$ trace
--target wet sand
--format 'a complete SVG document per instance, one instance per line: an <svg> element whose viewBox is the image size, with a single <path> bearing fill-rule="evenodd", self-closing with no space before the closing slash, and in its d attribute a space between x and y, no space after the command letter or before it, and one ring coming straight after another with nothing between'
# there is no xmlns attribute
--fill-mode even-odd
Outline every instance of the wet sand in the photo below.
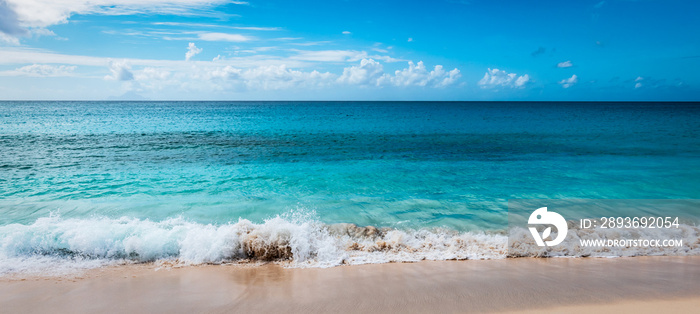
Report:
<svg viewBox="0 0 700 314"><path fill-rule="evenodd" d="M151 264L131 265L89 270L77 275L57 277L0 278L0 312L19 313L69 312L74 313L110 312L229 313L268 313L272 312L315 313L341 312L346 313L384 312L405 313L451 313L533 311L568 312L613 312L617 313L694 312L700 305L700 257L638 257L609 259L595 258L564 258L538 259L528 258L482 261L449 261L346 266L323 269L288 269L272 264L260 266L219 265L161 268Z"/></svg>

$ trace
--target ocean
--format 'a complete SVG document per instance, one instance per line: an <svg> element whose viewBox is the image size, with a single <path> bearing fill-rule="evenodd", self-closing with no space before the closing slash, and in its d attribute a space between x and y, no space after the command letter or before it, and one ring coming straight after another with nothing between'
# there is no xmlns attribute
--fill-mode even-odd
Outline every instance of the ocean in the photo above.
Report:
<svg viewBox="0 0 700 314"><path fill-rule="evenodd" d="M151 262L176 264L275 262L291 267L325 267L349 264L455 259L495 259L507 257L508 199L700 199L700 103L604 102L0 102L0 275L16 273L44 273L124 263ZM697 244L687 253L698 254Z"/></svg>

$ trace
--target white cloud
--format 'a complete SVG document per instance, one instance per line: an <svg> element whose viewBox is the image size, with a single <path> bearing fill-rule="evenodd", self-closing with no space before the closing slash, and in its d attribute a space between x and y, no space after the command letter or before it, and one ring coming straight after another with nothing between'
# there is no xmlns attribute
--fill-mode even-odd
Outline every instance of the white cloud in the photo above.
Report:
<svg viewBox="0 0 700 314"><path fill-rule="evenodd" d="M634 88L637 89L643 87L642 81L644 80L644 77L638 76L634 81L636 82Z"/></svg>
<svg viewBox="0 0 700 314"><path fill-rule="evenodd" d="M190 42L187 49L188 49L185 56L185 60L188 61L193 57L198 54L203 50L202 48L198 48L194 43Z"/></svg>
<svg viewBox="0 0 700 314"><path fill-rule="evenodd" d="M529 75L526 74L517 78L514 84L514 86L519 88L522 87L529 82Z"/></svg>
<svg viewBox="0 0 700 314"><path fill-rule="evenodd" d="M563 88L568 88L578 83L578 79L577 75L573 74L570 78L559 81L559 84L561 84Z"/></svg>
<svg viewBox="0 0 700 314"><path fill-rule="evenodd" d="M126 35L130 36L132 35L159 38L164 40L177 41L195 41L199 40L221 42L244 42L256 40L256 37L232 33L213 32L191 31L162 31L135 32L126 32L104 31L104 33Z"/></svg>
<svg viewBox="0 0 700 314"><path fill-rule="evenodd" d="M19 18L17 14L9 3L3 0L0 0L0 35L0 39L4 39L4 41L13 42L9 39L14 37L16 41L15 36L20 36L27 35L28 31L24 28L20 26L19 22ZM7 39L3 38L7 37Z"/></svg>
<svg viewBox="0 0 700 314"><path fill-rule="evenodd" d="M291 56L290 59L303 61L326 62L355 62L364 59L371 59L380 60L386 62L392 62L405 61L403 60L397 59L384 55L369 55L366 51L344 50L321 50L317 51L301 50L291 50L298 53L297 55Z"/></svg>
<svg viewBox="0 0 700 314"><path fill-rule="evenodd" d="M292 50L298 53L292 57L294 59L307 61L328 62L351 62L358 61L364 58L367 58L368 56L367 52L363 51L345 50L324 50L318 51L296 50Z"/></svg>
<svg viewBox="0 0 700 314"><path fill-rule="evenodd" d="M204 75L211 80L223 80L230 84L239 85L252 90L275 90L297 88L318 88L332 84L337 75L326 72L322 73L317 71L306 72L290 69L283 65L272 65L268 66L262 66L249 69L242 69L229 66L211 69Z"/></svg>
<svg viewBox="0 0 700 314"><path fill-rule="evenodd" d="M21 76L44 77L53 77L68 76L72 76L77 66L59 65L58 66L43 64L34 64L30 65L24 66L11 71L6 71L0 72L0 75L5 76Z"/></svg>
<svg viewBox="0 0 700 314"><path fill-rule="evenodd" d="M217 33L211 32L213 33L202 33L198 34L198 39L206 41L218 41L239 42L243 42L252 40L254 38L238 34L221 33Z"/></svg>
<svg viewBox="0 0 700 314"><path fill-rule="evenodd" d="M244 53L259 54L262 52L270 51L279 49L279 47L273 46L270 46L266 47L253 47L249 49L242 49L239 47L233 47L231 48L235 49L234 54L239 55L237 54Z"/></svg>
<svg viewBox="0 0 700 314"><path fill-rule="evenodd" d="M265 31L278 31L282 29L279 27L267 27L245 26L234 26L214 24L202 23L197 23L175 22L152 22L151 25L176 26L181 26L190 28L194 27L199 28L207 28L209 29L214 28L218 28L235 29L242 30Z"/></svg>
<svg viewBox="0 0 700 314"><path fill-rule="evenodd" d="M171 72L163 69L151 67L145 67L142 71L137 71L134 76L135 80L139 81L148 80L164 80L169 79Z"/></svg>
<svg viewBox="0 0 700 314"><path fill-rule="evenodd" d="M178 89L182 82L178 79L186 78L186 75L180 74L174 74L167 69L155 67L146 67L141 70L134 71L134 80L127 83L134 83L122 85L132 90L136 90L140 92L149 91L160 91L169 87Z"/></svg>
<svg viewBox="0 0 700 314"><path fill-rule="evenodd" d="M342 34L348 35L352 33L349 31L344 31L343 30Z"/></svg>
<svg viewBox="0 0 700 314"><path fill-rule="evenodd" d="M109 67L111 75L106 76L105 79L109 80L128 81L133 80L135 75L131 72L131 68L126 61L115 62L111 61Z"/></svg>
<svg viewBox="0 0 700 314"><path fill-rule="evenodd" d="M227 3L242 4L242 1L215 0L93 0L5 0L1 2L5 4L4 8L0 9L0 20L8 27L0 28L0 32L14 37L23 35L29 29L42 28L67 22L71 15L78 14L124 15L133 14L145 14L150 13L180 15L190 15L205 11L215 6ZM5 18L13 16L17 18Z"/></svg>
<svg viewBox="0 0 700 314"><path fill-rule="evenodd" d="M249 69L242 73L242 77L246 80L246 84L249 88L266 90L287 89L295 87L307 87L316 88L330 83L331 79L336 77L332 74L327 72L321 73L317 71L305 72L289 69L285 65L277 66L272 65L270 66L260 67Z"/></svg>
<svg viewBox="0 0 700 314"><path fill-rule="evenodd" d="M282 29L278 27L261 27L243 26L230 26L230 28L242 30L246 30L263 31L277 31Z"/></svg>
<svg viewBox="0 0 700 314"><path fill-rule="evenodd" d="M67 55L48 52L35 49L17 48L4 48L0 50L0 64L16 64L39 63L68 64L76 65L99 66L103 66L111 61L109 58L75 55Z"/></svg>
<svg viewBox="0 0 700 314"><path fill-rule="evenodd" d="M54 53L37 49L25 48L12 48L6 47L0 50L0 65L17 64L30 64L34 63L49 64L67 64L71 65L103 67L111 62L113 58L78 55L74 55ZM290 67L306 67L312 64L293 59L262 55L239 57L228 57L224 60L217 61L218 66L222 63L244 67L253 67L273 64L278 65L285 64ZM146 67L150 66L165 67L179 70L190 68L192 62L201 63L210 63L213 61L194 61L178 60L144 59L128 58L123 60L133 66L142 66Z"/></svg>
<svg viewBox="0 0 700 314"><path fill-rule="evenodd" d="M422 61L419 61L417 65L412 62L409 62L409 67L400 71L396 71L394 76L390 78L391 84L398 86L423 86L444 87L452 84L461 77L460 71L456 68L448 72L443 69L442 65L436 65L432 71L428 72Z"/></svg>
<svg viewBox="0 0 700 314"><path fill-rule="evenodd" d="M413 38L408 38L407 42L412 42L413 40Z"/></svg>
<svg viewBox="0 0 700 314"><path fill-rule="evenodd" d="M450 71L445 71L441 65L436 65L432 71L428 71L423 62L421 60L416 64L412 62L407 63L410 67L395 71L393 75L384 73L382 64L372 59L362 59L359 66L353 66L344 68L343 73L338 79L339 83L354 85L375 86L382 86L391 85L399 87L417 86L426 87L445 87L452 84L461 77L460 71L456 68Z"/></svg>
<svg viewBox="0 0 700 314"><path fill-rule="evenodd" d="M208 78L221 79L234 79L240 76L240 73L244 70L237 68L235 68L231 66L224 66L226 67L211 69L207 74Z"/></svg>
<svg viewBox="0 0 700 314"><path fill-rule="evenodd" d="M380 85L384 75L383 66L378 62L372 59L362 59L359 66L353 66L344 68L343 73L338 79L338 82L354 85L373 85L377 86Z"/></svg>
<svg viewBox="0 0 700 314"><path fill-rule="evenodd" d="M305 42L291 42L290 45L303 46L317 46L324 45L332 43L331 41L309 41ZM302 38L281 37L283 38L278 38L272 40L283 41L290 41L304 39Z"/></svg>
<svg viewBox="0 0 700 314"><path fill-rule="evenodd" d="M386 74L382 62L362 51L332 51L310 52L298 51L297 55L289 57L270 56L260 54L244 57L233 56L211 59L204 61L137 59L111 60L107 58L75 55L66 55L25 48L8 48L0 50L0 65L29 64L36 62L36 66L24 66L15 70L0 72L3 76L34 75L54 76L67 75L79 67L108 69L104 79L124 82L123 86L142 93L171 91L214 92L229 92L243 90L286 90L327 88L348 86L408 87L412 86L436 88L452 85L460 78L460 72L456 69L449 71L438 65L430 69L421 62L415 63L409 62L407 67ZM366 55L353 65L344 67L341 72L322 72L307 68L319 63L296 60L300 57L309 60L327 60L347 62ZM201 51L193 42L189 47L194 52ZM94 70L88 70L81 73L89 73Z"/></svg>
<svg viewBox="0 0 700 314"><path fill-rule="evenodd" d="M455 83L460 76L459 69L445 71L441 65L436 65L432 71L428 71L422 62L414 63L409 61L409 67L395 72L394 75L385 73L382 64L372 59L361 59L360 64L344 68L341 76L327 72L293 70L284 65L259 66L247 69L230 66L210 68L196 77L209 80L215 83L225 84L253 90L274 90L296 88L300 87L307 88L315 88L326 87L339 84L361 86L389 86L406 87L410 86L431 87L444 87Z"/></svg>
<svg viewBox="0 0 700 314"><path fill-rule="evenodd" d="M507 87L510 88L523 88L530 80L529 75L525 74L526 75L519 76L515 73L508 73L505 71L497 69L490 69L490 67L483 77L477 84L483 88Z"/></svg>
<svg viewBox="0 0 700 314"><path fill-rule="evenodd" d="M565 68L572 67L573 65L571 61L565 61L557 64L557 67L560 68Z"/></svg>
<svg viewBox="0 0 700 314"><path fill-rule="evenodd" d="M0 33L0 43L4 42L11 45L18 46L20 43L18 38L10 35L5 34L1 32Z"/></svg>

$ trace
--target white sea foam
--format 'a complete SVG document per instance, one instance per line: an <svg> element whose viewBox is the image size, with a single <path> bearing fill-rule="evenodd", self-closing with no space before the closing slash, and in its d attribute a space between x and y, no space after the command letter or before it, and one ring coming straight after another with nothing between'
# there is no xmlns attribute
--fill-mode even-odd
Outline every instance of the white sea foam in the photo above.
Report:
<svg viewBox="0 0 700 314"><path fill-rule="evenodd" d="M508 257L620 257L666 255L681 256L700 255L700 229L696 226L681 224L676 228L608 228L604 229L600 228L582 229L574 221L569 221L567 237L565 241L558 245L550 247L538 247L529 231L524 228L514 228L510 230ZM661 245L666 240L679 240L682 245L677 246L671 245L664 246L642 245L642 240L659 240ZM586 242L600 241L616 240L629 240L623 245L585 245ZM556 231L551 237L556 237Z"/></svg>
<svg viewBox="0 0 700 314"><path fill-rule="evenodd" d="M270 219L259 225L245 219L225 225L206 225L175 218L159 222L129 218L111 219L107 218L65 219L58 217L41 218L29 225L13 224L0 227L0 274L20 272L28 273L75 268L82 269L123 262L140 262L164 260L184 264L218 263L255 260L279 262L289 267L329 267L346 264L378 263L400 261L504 258L507 244L505 235L488 235L480 233L462 233L446 230L402 230L361 227L351 224L325 224L301 215L287 215Z"/></svg>
<svg viewBox="0 0 700 314"><path fill-rule="evenodd" d="M573 244L551 249L534 248L532 239L523 231L521 239L511 237L510 244L505 233L460 232L446 229L405 230L357 226L353 224L324 224L304 214L290 214L273 218L257 224L245 219L222 225L210 225L191 222L181 218L174 218L158 222L129 218L111 219L107 218L67 219L56 217L41 218L29 225L13 224L0 227L0 275L18 273L61 274L72 270L99 267L112 264L155 261L181 265L260 261L271 261L289 267L329 267L346 264L354 264L462 259L497 259L522 256L595 256L611 250L598 251ZM687 246L675 249L671 254L700 255L697 227L683 226L677 233L687 241ZM631 252L620 249L618 256L665 254L657 250L637 250Z"/></svg>

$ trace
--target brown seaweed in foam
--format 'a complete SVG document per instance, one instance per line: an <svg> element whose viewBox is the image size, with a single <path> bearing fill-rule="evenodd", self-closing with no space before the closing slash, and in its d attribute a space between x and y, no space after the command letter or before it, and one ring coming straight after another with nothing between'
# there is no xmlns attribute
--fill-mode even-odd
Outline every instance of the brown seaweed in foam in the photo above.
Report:
<svg viewBox="0 0 700 314"><path fill-rule="evenodd" d="M258 232L255 230L251 232L248 230L242 243L243 250L246 257L255 260L270 261L287 259L288 261L294 257L290 243L290 236L287 234L282 235L278 234L269 234Z"/></svg>

